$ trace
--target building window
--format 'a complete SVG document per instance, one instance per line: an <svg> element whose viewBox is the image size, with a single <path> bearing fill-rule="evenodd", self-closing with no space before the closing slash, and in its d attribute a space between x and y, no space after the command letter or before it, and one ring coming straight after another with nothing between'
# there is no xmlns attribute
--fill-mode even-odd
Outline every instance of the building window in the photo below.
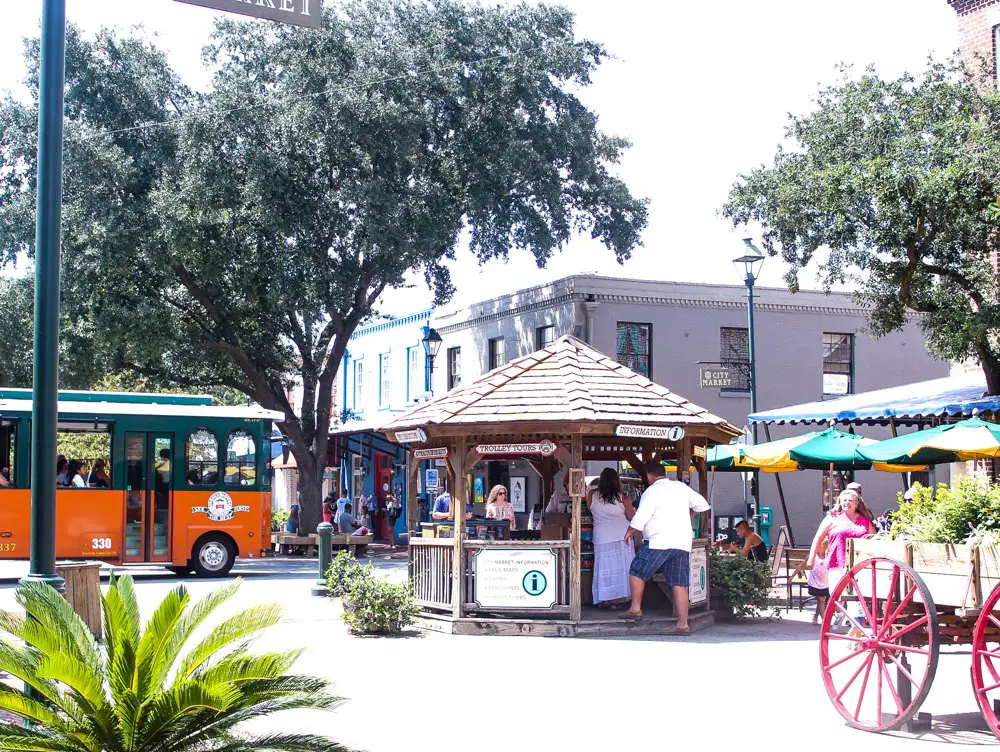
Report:
<svg viewBox="0 0 1000 752"><path fill-rule="evenodd" d="M491 338L488 343L489 347L489 365L488 370L493 370L505 364L506 363L505 350L505 341L503 337Z"/></svg>
<svg viewBox="0 0 1000 752"><path fill-rule="evenodd" d="M651 324L623 322L617 322L617 362L646 377L651 379L651 356L650 352L651 334Z"/></svg>
<svg viewBox="0 0 1000 752"><path fill-rule="evenodd" d="M995 84L999 90L1000 88L1000 25L995 25L992 30L993 32L993 56L994 78Z"/></svg>
<svg viewBox="0 0 1000 752"><path fill-rule="evenodd" d="M720 365L731 372L733 386L721 391L730 392L749 392L749 333L747 328L733 327L721 327L720 332Z"/></svg>
<svg viewBox="0 0 1000 752"><path fill-rule="evenodd" d="M379 355L379 369L380 373L379 382L379 403L380 407L388 407L390 403L390 394L391 385L390 381L389 354L385 353Z"/></svg>
<svg viewBox="0 0 1000 752"><path fill-rule="evenodd" d="M553 344L555 340L555 328L552 324L536 328L536 349L541 349L549 346Z"/></svg>
<svg viewBox="0 0 1000 752"><path fill-rule="evenodd" d="M361 409L362 403L363 369L363 360L356 360L354 366L354 402L355 410Z"/></svg>
<svg viewBox="0 0 1000 752"><path fill-rule="evenodd" d="M853 377L854 369L854 334L823 333L823 398L834 398L853 393L854 389Z"/></svg>
<svg viewBox="0 0 1000 752"><path fill-rule="evenodd" d="M461 351L460 347L448 348L447 355L447 387L449 391L461 384Z"/></svg>
<svg viewBox="0 0 1000 752"><path fill-rule="evenodd" d="M417 394L422 394L425 390L424 383L420 360L421 346L414 346L407 349L407 402L413 402Z"/></svg>
<svg viewBox="0 0 1000 752"><path fill-rule="evenodd" d="M351 476L352 486L350 490L352 498L359 499L363 494L364 488L364 478L363 457L359 455L352 455L351 460Z"/></svg>

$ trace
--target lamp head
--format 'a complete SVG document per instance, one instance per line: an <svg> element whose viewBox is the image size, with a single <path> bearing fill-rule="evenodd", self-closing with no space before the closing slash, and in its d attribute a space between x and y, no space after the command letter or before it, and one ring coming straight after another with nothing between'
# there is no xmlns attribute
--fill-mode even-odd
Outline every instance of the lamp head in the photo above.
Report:
<svg viewBox="0 0 1000 752"><path fill-rule="evenodd" d="M428 357L432 360L436 357L442 344L442 338L433 328L429 328L426 333L422 341L423 346Z"/></svg>
<svg viewBox="0 0 1000 752"><path fill-rule="evenodd" d="M745 250L744 255L733 260L734 265L746 284L752 284L759 276L765 257L754 244L751 238L744 238Z"/></svg>

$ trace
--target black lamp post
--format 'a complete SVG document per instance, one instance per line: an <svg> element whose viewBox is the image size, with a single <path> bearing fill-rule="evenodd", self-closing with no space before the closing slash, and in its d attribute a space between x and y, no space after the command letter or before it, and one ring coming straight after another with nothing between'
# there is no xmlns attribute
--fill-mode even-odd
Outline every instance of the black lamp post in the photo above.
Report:
<svg viewBox="0 0 1000 752"><path fill-rule="evenodd" d="M433 396L433 380L434 362L442 344L442 339L435 329L429 327L425 327L425 333L422 342L427 357L429 362L430 375L429 382L429 391Z"/></svg>
<svg viewBox="0 0 1000 752"><path fill-rule="evenodd" d="M755 351L754 298L753 290L755 282L758 277L765 258L753 243L752 238L744 238L745 254L733 261L747 288L748 310L748 352L750 403L750 415L757 412L757 389ZM748 515L754 531L759 533L760 525L759 490L758 474L755 470L752 486L752 513ZM758 444L758 430L755 422L752 426L753 444Z"/></svg>

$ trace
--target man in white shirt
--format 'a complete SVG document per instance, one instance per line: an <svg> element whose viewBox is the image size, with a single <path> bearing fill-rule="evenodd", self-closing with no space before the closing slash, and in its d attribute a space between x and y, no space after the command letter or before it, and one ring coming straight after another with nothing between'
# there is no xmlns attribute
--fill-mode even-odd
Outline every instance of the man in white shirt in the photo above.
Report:
<svg viewBox="0 0 1000 752"><path fill-rule="evenodd" d="M677 620L676 633L690 634L688 622L688 590L690 582L690 554L693 538L691 519L695 514L708 511L710 507L705 499L684 483L668 479L663 465L652 461L644 467L649 486L642 495L637 509L624 538L627 545L636 530L642 530L644 539L630 567L631 608L619 618L637 620L642 618L642 599L647 581L662 569L667 585L671 587Z"/></svg>

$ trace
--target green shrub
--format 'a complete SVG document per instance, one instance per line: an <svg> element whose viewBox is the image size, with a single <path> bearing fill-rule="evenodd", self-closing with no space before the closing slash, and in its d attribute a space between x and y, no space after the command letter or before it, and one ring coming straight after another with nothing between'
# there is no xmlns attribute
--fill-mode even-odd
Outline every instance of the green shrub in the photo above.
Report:
<svg viewBox="0 0 1000 752"><path fill-rule="evenodd" d="M715 548L709 548L709 573L710 585L713 595L721 597L727 605L732 608L734 616L739 619L756 617L766 615L776 618L780 617L780 613L770 595L771 576L768 564L752 561L743 556L722 556Z"/></svg>
<svg viewBox="0 0 1000 752"><path fill-rule="evenodd" d="M327 584L330 597L343 597L351 587L360 582L367 582L375 580L375 574L370 562L363 565L346 550L338 553L327 570Z"/></svg>
<svg viewBox="0 0 1000 752"><path fill-rule="evenodd" d="M418 611L414 595L409 583L395 584L382 579L354 579L343 599L344 607L343 619L352 633L357 634L385 635L398 633L411 624Z"/></svg>
<svg viewBox="0 0 1000 752"><path fill-rule="evenodd" d="M959 544L972 537L1000 531L1000 488L982 476L966 475L956 480L952 486L940 484L935 493L929 488L915 485L912 499L906 500L899 494L899 508L891 514L892 525L887 537L914 541Z"/></svg>
<svg viewBox="0 0 1000 752"><path fill-rule="evenodd" d="M289 510L278 509L280 510L272 510L272 532L282 532L285 528L285 524L289 517Z"/></svg>
<svg viewBox="0 0 1000 752"><path fill-rule="evenodd" d="M60 750L64 752L92 752L96 750L178 752L281 750L288 752L333 752L343 748L322 737L301 733L275 721L246 728L245 720L266 720L278 711L290 709L332 709L337 703L326 680L289 673L301 650L256 654L247 649L259 632L280 622L280 607L271 605L252 606L207 629L210 617L237 592L239 581L222 586L194 605L183 586L170 591L147 622L141 625L136 595L130 576L112 580L102 599L105 643L100 647L82 619L55 589L40 583L22 583L15 596L24 613L0 613L0 668L32 688L30 694L11 682L0 690L0 711L22 718L26 724L0 723L0 750Z"/></svg>

